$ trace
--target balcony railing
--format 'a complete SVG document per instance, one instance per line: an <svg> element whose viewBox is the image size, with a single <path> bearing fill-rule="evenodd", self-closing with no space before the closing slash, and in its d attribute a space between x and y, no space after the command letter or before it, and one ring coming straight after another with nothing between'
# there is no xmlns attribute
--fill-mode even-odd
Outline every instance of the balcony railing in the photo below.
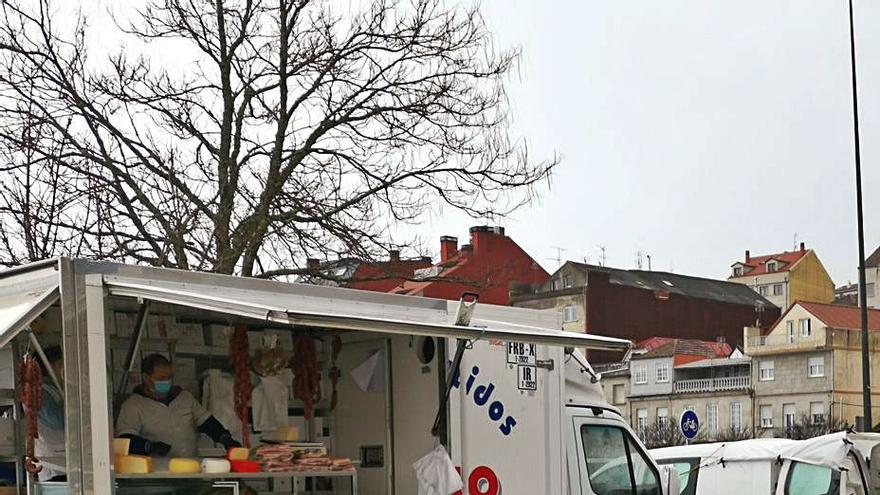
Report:
<svg viewBox="0 0 880 495"><path fill-rule="evenodd" d="M674 393L689 393L706 392L723 391L745 389L749 388L751 384L751 376L733 376L731 377L711 378L684 380L676 380L674 383Z"/></svg>

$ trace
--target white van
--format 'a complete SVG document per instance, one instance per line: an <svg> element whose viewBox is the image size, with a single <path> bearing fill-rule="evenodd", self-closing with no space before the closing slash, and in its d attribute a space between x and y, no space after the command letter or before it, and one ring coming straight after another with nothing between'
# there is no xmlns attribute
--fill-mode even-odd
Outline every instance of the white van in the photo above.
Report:
<svg viewBox="0 0 880 495"><path fill-rule="evenodd" d="M0 272L0 344L20 355L27 347L60 341L64 346L67 494L177 493L186 486L193 494L207 488L238 493L245 484L265 494L342 493L413 495L420 490L411 464L442 442L463 479L462 495L568 494L573 495L659 495L679 492L673 470L659 468L617 410L605 401L598 377L575 348L627 351L628 341L560 331L560 315L552 312L249 279L212 274L61 258ZM148 352L165 352L175 366L175 381L183 382L185 373L227 363L229 337L222 330L232 325L247 325L249 339L258 344L260 335L272 333L289 342L292 336L309 335L317 343L324 397L316 406L316 418L305 421L301 402L290 400L290 422L302 426L303 440L323 443L333 454L353 458L358 469L333 476L317 473L172 474L160 470L146 475L119 474L114 470L111 442L114 415L121 398L117 375L128 377L138 355ZM50 331L34 340L23 331L35 317L48 314ZM330 369L338 369L338 405L330 407ZM338 335L343 343L337 360L331 362L330 342ZM205 445L199 456L217 455L213 445ZM28 494L41 487L26 477Z"/></svg>
<svg viewBox="0 0 880 495"><path fill-rule="evenodd" d="M796 495L862 495L878 493L869 469L869 456L877 442L873 434L852 434L841 432L806 440L772 439L756 439L725 443L713 443L652 449L651 454L660 464L674 467L679 474L680 495L736 495L751 494ZM855 446L856 437L867 452L867 456Z"/></svg>

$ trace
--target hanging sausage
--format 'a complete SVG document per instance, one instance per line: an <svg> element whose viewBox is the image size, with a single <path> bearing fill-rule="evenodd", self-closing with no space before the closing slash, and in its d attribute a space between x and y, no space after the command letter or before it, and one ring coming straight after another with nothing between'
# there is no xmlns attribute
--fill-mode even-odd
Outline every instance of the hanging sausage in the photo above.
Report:
<svg viewBox="0 0 880 495"><path fill-rule="evenodd" d="M251 403L252 393L252 387L250 377L250 367L251 369L247 328L242 325L237 325L230 340L230 357L234 378L234 406L235 412L242 424L242 440L245 447L250 447L250 439L248 421L248 410Z"/></svg>
<svg viewBox="0 0 880 495"><path fill-rule="evenodd" d="M310 421L314 416L314 404L320 401L322 397L320 378L317 360L317 354L313 337L302 333L296 339L294 346L294 356L291 368L294 373L293 387L294 391L294 397L303 401L305 418Z"/></svg>
<svg viewBox="0 0 880 495"><path fill-rule="evenodd" d="M38 414L42 406L43 395L42 386L42 371L36 359L32 356L25 356L19 368L19 375L22 379L19 390L18 396L23 408L26 420L26 438L25 469L32 474L36 474L42 471L42 467L37 464L39 460L34 456L35 440L38 436Z"/></svg>
<svg viewBox="0 0 880 495"><path fill-rule="evenodd" d="M341 371L337 365L337 360L342 348L342 341L340 335L334 335L331 346L331 363L330 376L332 388L331 403L331 410L335 410L338 400L338 395L337 386L338 380L341 375Z"/></svg>

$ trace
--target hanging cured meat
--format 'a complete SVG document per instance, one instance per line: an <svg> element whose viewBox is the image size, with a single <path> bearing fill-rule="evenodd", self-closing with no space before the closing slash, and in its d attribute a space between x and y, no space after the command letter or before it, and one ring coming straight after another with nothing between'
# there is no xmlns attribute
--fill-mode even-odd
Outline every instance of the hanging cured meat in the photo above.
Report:
<svg viewBox="0 0 880 495"><path fill-rule="evenodd" d="M341 372L337 366L337 360L342 348L342 341L340 335L334 335L331 346L331 363L330 376L332 388L331 403L331 410L335 410L338 400L337 384L340 376L341 376Z"/></svg>
<svg viewBox="0 0 880 495"><path fill-rule="evenodd" d="M297 337L294 347L294 356L292 366L294 374L293 388L295 397L303 401L305 418L310 421L314 416L314 404L320 401L322 397L320 378L317 360L317 354L314 341L311 336L303 334Z"/></svg>
<svg viewBox="0 0 880 495"><path fill-rule="evenodd" d="M26 356L19 368L19 375L22 379L18 397L22 405L26 419L26 439L25 468L29 473L36 474L42 471L42 466L37 465L39 461L34 455L35 441L38 436L37 416L42 406L43 395L42 390L42 371L36 359L31 356Z"/></svg>
<svg viewBox="0 0 880 495"><path fill-rule="evenodd" d="M248 421L248 410L251 403L252 393L252 387L250 377L250 369L251 367L246 326L238 325L235 329L230 341L230 359L234 377L234 406L235 412L242 424L242 439L245 446L250 448L250 439Z"/></svg>

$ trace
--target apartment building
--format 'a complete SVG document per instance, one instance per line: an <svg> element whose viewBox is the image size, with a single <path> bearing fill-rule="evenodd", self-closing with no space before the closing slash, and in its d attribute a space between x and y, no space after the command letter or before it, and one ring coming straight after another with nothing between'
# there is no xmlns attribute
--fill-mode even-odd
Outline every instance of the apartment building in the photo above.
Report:
<svg viewBox="0 0 880 495"><path fill-rule="evenodd" d="M802 242L796 251L757 256L751 256L750 251L746 250L744 260L731 264L731 275L729 281L749 286L755 291L783 310L796 301L804 301L830 303L835 299L835 286L827 271L815 252Z"/></svg>
<svg viewBox="0 0 880 495"><path fill-rule="evenodd" d="M880 294L877 289L880 278L880 246L871 255L866 258L865 266L866 268L866 290L867 306L873 308L880 308Z"/></svg>
<svg viewBox="0 0 880 495"><path fill-rule="evenodd" d="M860 345L860 316L858 307L796 301L780 318L767 333L753 327L745 329L745 351L752 359L752 383L755 399L753 422L759 428L758 436L771 436L774 429L785 428L805 418L813 422L823 422L827 419L841 420L854 425L862 410L862 391ZM869 311L869 319L872 387L879 392L872 394L872 402L880 401L880 313L880 309Z"/></svg>
<svg viewBox="0 0 880 495"><path fill-rule="evenodd" d="M768 300L743 285L731 282L657 271L626 270L569 261L564 264L533 292L511 293L511 305L536 309L556 309L563 317L562 329L626 338L636 342L655 336L713 341L720 336L733 346L741 345L742 327L757 325L767 328L782 312ZM610 353L593 352L588 356L593 364L619 360L621 356Z"/></svg>
<svg viewBox="0 0 880 495"><path fill-rule="evenodd" d="M652 338L638 344L645 352L633 356L630 366L630 383L629 402L625 407L632 425L639 430L651 424L677 420L681 413L687 410L694 410L701 419L703 434L708 441L722 438L729 430L740 431L750 428L753 411L753 403L751 395L751 359L725 343L683 339Z"/></svg>

